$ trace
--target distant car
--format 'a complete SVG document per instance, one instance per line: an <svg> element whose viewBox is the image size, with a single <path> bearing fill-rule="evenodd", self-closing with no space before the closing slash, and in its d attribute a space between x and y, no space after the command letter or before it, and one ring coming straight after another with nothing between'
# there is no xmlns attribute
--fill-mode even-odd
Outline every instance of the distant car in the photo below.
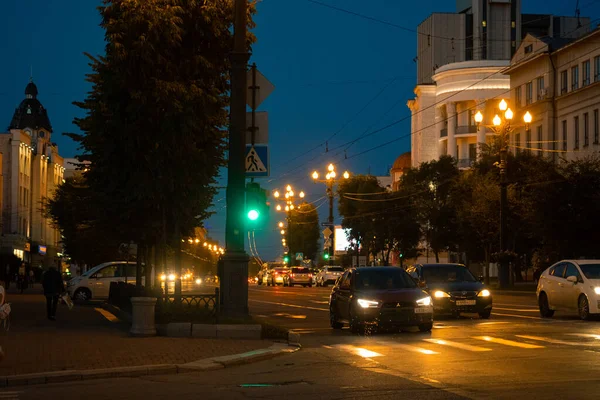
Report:
<svg viewBox="0 0 600 400"><path fill-rule="evenodd" d="M264 279L267 286L284 285L284 276L289 273L289 268L285 267L277 267L267 271L267 273Z"/></svg>
<svg viewBox="0 0 600 400"><path fill-rule="evenodd" d="M333 329L341 329L346 322L350 326L351 332L360 332L367 326L376 326L386 328L399 328L413 326L417 326L420 331L431 331L433 324L433 314L432 299L427 293L420 289L414 281L403 269L395 267L362 267L351 269L345 272L335 285L330 296L330 324Z"/></svg>
<svg viewBox="0 0 600 400"><path fill-rule="evenodd" d="M301 284L304 288L307 286L312 287L313 283L313 275L310 269L305 267L292 267L290 273L283 276L284 286L292 286Z"/></svg>
<svg viewBox="0 0 600 400"><path fill-rule="evenodd" d="M451 314L458 316L462 313L478 313L481 318L489 319L492 309L492 298L490 290L472 274L468 268L461 264L420 264L407 268L407 272L411 275L420 286L432 296L435 314Z"/></svg>
<svg viewBox="0 0 600 400"><path fill-rule="evenodd" d="M336 280L344 273L344 268L337 266L324 266L321 270L315 277L315 282L316 286L327 286L330 284L335 284Z"/></svg>
<svg viewBox="0 0 600 400"><path fill-rule="evenodd" d="M600 314L600 260L563 260L551 266L541 274L536 291L541 316L545 318L551 318L555 311L577 312L581 320L589 320L596 314Z"/></svg>

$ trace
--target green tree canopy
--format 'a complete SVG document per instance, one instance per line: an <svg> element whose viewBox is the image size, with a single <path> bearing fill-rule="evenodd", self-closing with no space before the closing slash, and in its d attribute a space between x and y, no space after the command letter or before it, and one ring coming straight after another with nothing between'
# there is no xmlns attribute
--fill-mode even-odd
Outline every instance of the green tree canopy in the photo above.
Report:
<svg viewBox="0 0 600 400"><path fill-rule="evenodd" d="M292 261L295 261L294 257L296 253L303 253L305 259L316 260L319 250L320 229L319 222L319 217L315 206L309 203L304 202L290 212L286 237L287 244L290 249L290 253L292 257Z"/></svg>

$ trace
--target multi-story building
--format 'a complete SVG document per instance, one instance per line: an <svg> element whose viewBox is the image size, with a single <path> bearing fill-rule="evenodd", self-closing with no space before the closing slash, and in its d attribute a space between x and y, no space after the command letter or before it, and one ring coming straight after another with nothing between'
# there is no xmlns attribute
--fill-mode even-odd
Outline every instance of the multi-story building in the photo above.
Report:
<svg viewBox="0 0 600 400"><path fill-rule="evenodd" d="M600 28L578 39L556 39L527 35L512 59L510 68L505 72L510 75L511 91L511 106L517 111L515 119L528 110L533 118L528 130L521 126L515 129L511 138L511 145L515 152L525 151L558 159L574 160L600 150L600 47L598 43L600 39Z"/></svg>
<svg viewBox="0 0 600 400"><path fill-rule="evenodd" d="M419 25L417 38L417 85L414 91L416 96L407 103L412 112L411 127L411 161L413 166L436 159L445 154L451 155L458 160L459 167L469 167L477 156L480 146L492 132L483 127L477 129L473 116L480 110L491 114L497 103L496 98L508 97L510 92L510 77L504 73L510 65L510 59L520 45L523 38L532 32L545 37L577 37L589 31L590 22L588 18L555 17L551 15L529 15L521 13L521 0L457 0L457 13L434 13Z"/></svg>
<svg viewBox="0 0 600 400"><path fill-rule="evenodd" d="M54 191L63 181L64 168L63 159L58 153L57 145L51 142L52 127L46 110L37 98L38 92L36 85L32 81L26 86L25 97L16 110L6 133L0 133L0 150L2 154L3 185L2 190L2 235L0 243L2 251L13 253L33 266L48 265L57 262L56 258L60 252L60 233L44 215L44 202L52 196Z"/></svg>

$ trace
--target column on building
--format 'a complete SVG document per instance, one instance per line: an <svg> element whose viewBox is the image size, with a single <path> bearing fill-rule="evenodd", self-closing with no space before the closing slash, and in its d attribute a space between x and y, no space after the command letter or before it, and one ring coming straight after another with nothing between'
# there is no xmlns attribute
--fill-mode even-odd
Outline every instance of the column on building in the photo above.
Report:
<svg viewBox="0 0 600 400"><path fill-rule="evenodd" d="M444 128L444 117L443 110L442 106L435 108L435 118L436 126L435 128L439 138L438 143L438 158L446 154L446 146L447 142L439 139L442 139L441 133Z"/></svg>
<svg viewBox="0 0 600 400"><path fill-rule="evenodd" d="M457 147L455 134L456 134L457 117L456 112L456 102L447 102L446 104L448 120L448 141L447 139L448 147L447 154L451 156L456 159L458 155L457 154Z"/></svg>
<svg viewBox="0 0 600 400"><path fill-rule="evenodd" d="M486 144L486 127L484 123L481 123L478 128L477 135L477 157L480 158L482 151L482 144ZM485 119L486 112L485 114L485 105L486 107L485 99L478 99L477 102L476 110L475 112L479 111L483 114Z"/></svg>

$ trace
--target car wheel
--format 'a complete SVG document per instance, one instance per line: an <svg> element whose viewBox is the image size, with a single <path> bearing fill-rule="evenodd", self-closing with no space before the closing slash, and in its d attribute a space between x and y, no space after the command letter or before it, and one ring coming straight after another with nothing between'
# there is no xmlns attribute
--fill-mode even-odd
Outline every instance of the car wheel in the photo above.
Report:
<svg viewBox="0 0 600 400"><path fill-rule="evenodd" d="M579 317L583 320L589 320L591 316L589 310L589 303L587 297L584 295L579 296L578 305Z"/></svg>
<svg viewBox="0 0 600 400"><path fill-rule="evenodd" d="M543 292L539 294L539 305L540 315L544 318L551 318L554 314L554 310L551 310L549 306L547 295Z"/></svg>
<svg viewBox="0 0 600 400"><path fill-rule="evenodd" d="M307 287L307 285L305 284L301 285L304 287Z"/></svg>
<svg viewBox="0 0 600 400"><path fill-rule="evenodd" d="M88 302L91 298L91 293L89 289L81 288L82 289L78 289L75 291L73 300L78 303L84 303Z"/></svg>
<svg viewBox="0 0 600 400"><path fill-rule="evenodd" d="M432 330L433 326L433 322L431 322L429 323L420 324L418 327L418 328L420 332L429 332Z"/></svg>
<svg viewBox="0 0 600 400"><path fill-rule="evenodd" d="M258 280L257 284L260 285L262 285L262 279Z"/></svg>
<svg viewBox="0 0 600 400"><path fill-rule="evenodd" d="M338 322L337 316L335 312L331 306L330 309L330 327L337 330L342 329L343 325L342 323Z"/></svg>
<svg viewBox="0 0 600 400"><path fill-rule="evenodd" d="M489 319L491 314L491 310L486 310L478 313L481 319Z"/></svg>
<svg viewBox="0 0 600 400"><path fill-rule="evenodd" d="M312 288L313 285L312 284L308 284L308 287L311 288Z"/></svg>

